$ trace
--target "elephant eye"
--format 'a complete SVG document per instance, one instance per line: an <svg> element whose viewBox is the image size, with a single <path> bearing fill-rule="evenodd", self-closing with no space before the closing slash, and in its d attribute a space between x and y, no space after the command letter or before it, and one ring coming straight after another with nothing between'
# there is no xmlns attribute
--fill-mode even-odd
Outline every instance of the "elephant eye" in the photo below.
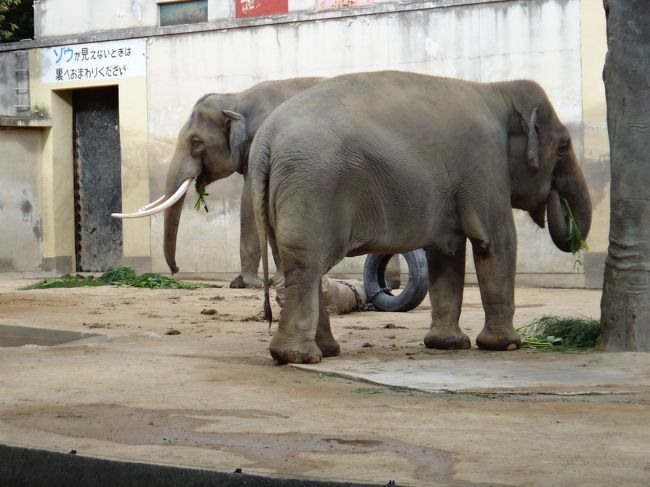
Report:
<svg viewBox="0 0 650 487"><path fill-rule="evenodd" d="M559 146L557 150L557 154L558 158L562 158L567 154L568 150L568 144L563 144Z"/></svg>
<svg viewBox="0 0 650 487"><path fill-rule="evenodd" d="M199 150L203 147L203 143L200 139L195 137L195 139L194 137L191 142L193 150Z"/></svg>

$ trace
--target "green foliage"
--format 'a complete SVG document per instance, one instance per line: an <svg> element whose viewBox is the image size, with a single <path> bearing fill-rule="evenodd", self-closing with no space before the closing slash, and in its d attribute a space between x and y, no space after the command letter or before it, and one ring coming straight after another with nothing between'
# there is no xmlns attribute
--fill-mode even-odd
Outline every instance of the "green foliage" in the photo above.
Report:
<svg viewBox="0 0 650 487"><path fill-rule="evenodd" d="M573 268L580 267L584 264L583 263L581 251L588 251L589 249L586 241L579 230L573 214L568 202L565 198L561 197L561 206L563 214L569 228L569 233L568 240L571 253L575 256L577 253L576 261Z"/></svg>
<svg viewBox="0 0 650 487"><path fill-rule="evenodd" d="M121 284L135 280L136 276L135 271L131 267L127 266L123 266L115 269L112 269L103 273L99 278L100 281L107 284L115 283L117 284Z"/></svg>
<svg viewBox="0 0 650 487"><path fill-rule="evenodd" d="M69 288L99 286L105 285L102 281L89 277L65 275L57 278L46 279L25 287L24 290L35 289Z"/></svg>
<svg viewBox="0 0 650 487"><path fill-rule="evenodd" d="M200 210L202 204L204 208L207 213L209 211L204 197L209 196L209 194L205 192L205 189L201 189L198 193L198 196L196 201L194 205L194 209L198 211Z"/></svg>
<svg viewBox="0 0 650 487"><path fill-rule="evenodd" d="M198 283L191 283L170 278L154 273L146 273L138 277L132 267L124 266L104 272L99 278L66 275L59 278L47 279L26 287L23 289L39 289L62 288L111 285L130 287L157 289L186 289L190 290L199 288L218 287L220 286Z"/></svg>
<svg viewBox="0 0 650 487"><path fill-rule="evenodd" d="M23 39L32 38L34 29L33 10L33 0L0 0L0 42L11 42Z"/></svg>
<svg viewBox="0 0 650 487"><path fill-rule="evenodd" d="M577 318L573 317L563 318L555 316L545 315L516 330L522 335L522 347L540 350L555 350L564 351L584 349L595 347L601 329L599 321L583 317Z"/></svg>
<svg viewBox="0 0 650 487"><path fill-rule="evenodd" d="M0 38L4 40L8 40L12 37L14 32L18 29L18 25L12 22L7 19L7 14L13 9L19 5L21 0L0 0Z"/></svg>

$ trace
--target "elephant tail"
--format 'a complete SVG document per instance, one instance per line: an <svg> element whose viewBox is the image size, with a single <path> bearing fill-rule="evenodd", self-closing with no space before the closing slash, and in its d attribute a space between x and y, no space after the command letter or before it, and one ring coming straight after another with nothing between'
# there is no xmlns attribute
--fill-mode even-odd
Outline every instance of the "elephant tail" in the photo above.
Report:
<svg viewBox="0 0 650 487"><path fill-rule="evenodd" d="M267 138L258 133L251 147L249 161L249 173L252 185L254 215L259 238L263 269L264 291L264 319L268 322L270 328L272 321L272 311L270 303L269 290L268 236L270 231L269 216L269 188L270 166L270 149Z"/></svg>

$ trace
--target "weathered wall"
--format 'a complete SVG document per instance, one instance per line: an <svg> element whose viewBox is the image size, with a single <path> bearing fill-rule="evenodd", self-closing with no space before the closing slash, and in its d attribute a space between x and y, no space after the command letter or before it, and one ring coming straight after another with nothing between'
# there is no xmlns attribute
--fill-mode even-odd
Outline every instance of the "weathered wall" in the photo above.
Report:
<svg viewBox="0 0 650 487"><path fill-rule="evenodd" d="M208 23L157 29L157 2L153 0L117 0L109 2L66 0L42 0L37 6L37 39L30 50L33 104L55 120L52 129L43 133L43 257L73 264L74 246L71 168L71 89L117 83L120 87L120 115L123 168L123 210L131 211L162 194L165 174L177 135L197 98L207 92L238 92L264 80L303 76L331 76L354 71L397 69L483 81L530 78L545 87L559 114L572 132L578 157L582 160L595 205L594 222L589 242L593 252L586 254L586 273L573 271L574 257L555 250L546 231L537 229L522 212L514 211L519 233L518 280L523 283L576 286L599 285L607 240L609 164L601 73L604 50L604 15L600 0L441 0L427 2L363 0L352 2L356 7L375 3L365 8L336 10L337 1L289 0L289 15L235 20L234 1L209 0ZM191 189L181 221L177 258L182 271L236 273L239 269L239 199L242 183L240 175L210 185L209 214L191 209L196 196ZM43 81L40 71L42 47L134 37L146 36L146 74L137 77L98 81L86 80ZM146 220L124 221L124 261L158 271L168 270L162 255L162 216ZM341 272L359 272L364 259L348 259L336 268ZM6 47L0 46L0 56L10 55Z"/></svg>
<svg viewBox="0 0 650 487"><path fill-rule="evenodd" d="M302 76L332 76L346 72L387 69L398 69L483 81L523 78L535 79L545 87L559 114L572 131L580 157L582 153L582 103L580 2L576 0L494 3L371 15L176 36L154 38L149 45L148 84L150 151L150 166L152 170L152 194L162 193L163 177L177 132L188 116L195 100L204 93L240 91L262 80ZM181 270L237 272L239 267L238 197L242 183L237 175L211 185L208 199L209 215L190 208L196 198L192 192L187 199L179 234L177 258ZM555 249L546 231L539 231L523 212L515 212L519 233L519 270L523 279L527 273L555 274L554 281L564 285L583 285L583 275L573 271L574 258ZM162 250L162 216L152 218L152 253L154 270L166 271ZM341 272L359 272L363 258L347 259L335 269Z"/></svg>
<svg viewBox="0 0 650 487"><path fill-rule="evenodd" d="M17 65L15 52L14 51L0 53L0 85L6 89L0 89L0 115L9 116L16 116L17 94L15 90L16 82L16 69Z"/></svg>
<svg viewBox="0 0 650 487"><path fill-rule="evenodd" d="M585 278L587 287L596 288L602 286L605 259L607 250L609 226L610 188L610 161L606 114L605 91L602 75L607 47L605 17L602 0L581 0L582 80L583 103L582 114L583 122L582 126L584 151L582 161L589 185L594 206L592 225L589 241L590 249L585 255Z"/></svg>
<svg viewBox="0 0 650 487"><path fill-rule="evenodd" d="M40 200L41 190L40 185L41 177L40 156L42 148L42 132L37 129L0 129L0 172L3 176L0 181L0 272L11 271L32 271L41 267L42 226L41 205Z"/></svg>

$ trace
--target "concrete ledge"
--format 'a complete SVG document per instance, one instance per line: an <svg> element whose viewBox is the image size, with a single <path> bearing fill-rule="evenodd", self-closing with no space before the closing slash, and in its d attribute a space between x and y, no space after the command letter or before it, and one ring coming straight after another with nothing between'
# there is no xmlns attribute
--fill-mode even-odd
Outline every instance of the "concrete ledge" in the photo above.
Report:
<svg viewBox="0 0 650 487"><path fill-rule="evenodd" d="M50 118L30 117L25 117L4 115L0 115L0 127L7 128L48 128L52 127L52 121Z"/></svg>
<svg viewBox="0 0 650 487"><path fill-rule="evenodd" d="M282 487L319 486L326 487L369 486L378 484L368 484L325 482L308 480L265 477L243 473L230 473L208 470L161 465L118 461L84 456L73 453L65 453L4 445L0 445L0 484L14 487L46 485L50 487L112 487L116 486L127 487L172 487L186 485L195 487L210 486L278 486Z"/></svg>

